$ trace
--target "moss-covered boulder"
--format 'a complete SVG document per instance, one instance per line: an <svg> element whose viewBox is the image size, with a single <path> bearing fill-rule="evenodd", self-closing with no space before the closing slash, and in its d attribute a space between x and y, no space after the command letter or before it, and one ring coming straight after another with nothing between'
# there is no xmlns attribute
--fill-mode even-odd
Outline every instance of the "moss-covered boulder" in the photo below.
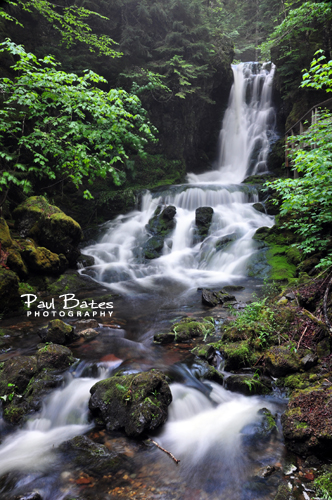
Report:
<svg viewBox="0 0 332 500"><path fill-rule="evenodd" d="M299 357L297 353L291 351L289 347L283 346L274 346L268 350L265 354L265 363L268 373L274 377L282 377L288 374L293 373L299 371L300 367L300 362Z"/></svg>
<svg viewBox="0 0 332 500"><path fill-rule="evenodd" d="M37 351L37 361L39 370L48 369L63 371L71 366L75 361L71 351L66 347L61 345L55 344L46 344Z"/></svg>
<svg viewBox="0 0 332 500"><path fill-rule="evenodd" d="M90 389L91 397L89 403L90 410L95 418L97 423L106 426L107 430L124 430L127 435L133 437L137 437L143 434L154 430L166 422L167 417L168 407L172 400L172 395L164 374L153 369L152 371L142 373L112 377L97 383Z"/></svg>
<svg viewBox="0 0 332 500"><path fill-rule="evenodd" d="M271 381L268 377L258 376L252 374L234 374L227 377L225 381L227 389L231 391L238 392L245 395L258 395L269 394L272 390L272 385Z"/></svg>
<svg viewBox="0 0 332 500"><path fill-rule="evenodd" d="M67 266L68 266L68 262L66 258L63 254L57 254L44 247L36 247L32 246L27 247L23 252L24 259L27 263L29 268L33 271L40 274L52 274L57 275L63 273Z"/></svg>
<svg viewBox="0 0 332 500"><path fill-rule="evenodd" d="M168 333L163 333L155 334L154 337L154 342L158 344L162 344L163 345L171 343L175 340L175 333L173 332L166 332Z"/></svg>
<svg viewBox="0 0 332 500"><path fill-rule="evenodd" d="M13 242L12 238L11 237L9 228L4 218L0 216L0 242L3 249L6 249L12 246Z"/></svg>
<svg viewBox="0 0 332 500"><path fill-rule="evenodd" d="M53 253L64 254L70 264L75 264L79 255L77 246L82 239L83 235L81 228L76 221L62 212L59 208L49 204L45 198L41 196L35 196L29 198L15 209L13 213L16 226L22 237L28 236L35 239L41 247L45 247Z"/></svg>
<svg viewBox="0 0 332 500"><path fill-rule="evenodd" d="M225 359L225 370L229 371L232 370L236 370L246 366L248 366L257 360L260 356L255 353L250 345L248 340L243 341L227 343L227 344L215 346L215 347L220 349Z"/></svg>
<svg viewBox="0 0 332 500"><path fill-rule="evenodd" d="M74 328L66 323L59 319L51 320L47 326L47 327L41 329L37 332L41 338L43 342L45 342L64 345L72 343L72 342L79 337L74 333Z"/></svg>
<svg viewBox="0 0 332 500"><path fill-rule="evenodd" d="M9 315L22 305L19 290L19 280L17 276L13 271L0 267L0 314L4 314Z"/></svg>
<svg viewBox="0 0 332 500"><path fill-rule="evenodd" d="M177 323L173 326L173 330L175 334L175 342L186 342L192 339L192 338L201 337L205 334L205 328L202 323L198 321L192 320L189 318Z"/></svg>
<svg viewBox="0 0 332 500"><path fill-rule="evenodd" d="M272 414L267 408L262 408L257 412L260 419L260 421L248 425L244 427L241 431L243 444L252 447L259 446L262 441L266 441L270 440L272 436L276 435L278 430L277 428L276 419Z"/></svg>

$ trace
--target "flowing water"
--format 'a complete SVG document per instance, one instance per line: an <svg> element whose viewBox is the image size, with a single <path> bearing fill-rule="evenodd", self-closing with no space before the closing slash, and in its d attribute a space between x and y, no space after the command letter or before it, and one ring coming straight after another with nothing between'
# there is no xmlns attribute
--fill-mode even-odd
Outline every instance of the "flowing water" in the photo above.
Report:
<svg viewBox="0 0 332 500"><path fill-rule="evenodd" d="M273 226L273 218L254 209L252 205L259 199L255 188L240 183L249 175L267 172L267 156L274 137L275 114L271 102L271 85L274 69L248 63L234 67L234 82L220 135L220 150L214 169L202 175L189 174L186 184L143 193L140 208L104 225L104 235L99 242L84 249L84 253L95 257L95 265L83 271L108 289L121 293L122 299L115 303L115 320L101 329L97 340L73 349L75 356L99 366L99 378L107 376L117 365L130 371L154 367L175 373L177 382L171 385L173 397L168 421L155 439L182 461L179 466L156 448L133 442L117 434L95 433L87 419L87 408L90 388L98 379L69 375L67 382L47 399L40 414L30 420L23 429L7 436L0 445L0 475L6 474L0 485L0 498L10 498L8 491L18 494L39 490L43 500L132 498L249 500L259 498L266 500L274 497L279 478L278 474L265 478L259 473L262 467L279 463L283 448L279 434L259 439L261 416L258 411L264 407L279 414L284 403L276 397L247 397L230 392L213 382L205 383L196 379L194 366L182 362L186 355L166 352L164 348L151 346L151 336L180 315L204 312L197 289L204 287L220 288L227 284L245 284L246 289L239 297L245 299L259 281L248 281L248 266L260 250L252 237L259 226ZM126 462L118 473L94 477L90 469L78 478L77 466L64 458L57 448L64 441L86 432L113 451L120 448L132 465ZM171 205L176 207L175 227L165 240L160 257L146 260L142 249L151 237L146 226L156 210ZM206 206L213 208L213 220L207 236L200 242L195 231L195 209Z"/></svg>

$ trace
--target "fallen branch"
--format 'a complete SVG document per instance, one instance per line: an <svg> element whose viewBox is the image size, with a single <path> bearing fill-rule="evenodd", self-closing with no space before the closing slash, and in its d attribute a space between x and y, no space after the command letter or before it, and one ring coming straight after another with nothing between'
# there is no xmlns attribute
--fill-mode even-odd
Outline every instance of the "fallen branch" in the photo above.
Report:
<svg viewBox="0 0 332 500"><path fill-rule="evenodd" d="M155 441L151 439L148 439L148 441L152 442L154 445L167 454L175 461L177 465L179 464L180 460L175 458L173 454L162 447Z"/></svg>
<svg viewBox="0 0 332 500"><path fill-rule="evenodd" d="M302 309L302 313L306 316L313 322L320 327L326 330L327 329L329 329L331 332L331 329L327 327L326 323L325 323L321 320L315 316L307 310L306 309Z"/></svg>
<svg viewBox="0 0 332 500"><path fill-rule="evenodd" d="M306 326L301 336L297 346L297 350L298 350L304 335L305 335L306 332L308 328L308 326Z"/></svg>
<svg viewBox="0 0 332 500"><path fill-rule="evenodd" d="M328 283L327 287L325 291L323 303L323 307L324 315L325 322L328 327L330 334L332 333L332 326L329 320L327 313L327 302L328 296L332 282L332 277L331 277Z"/></svg>

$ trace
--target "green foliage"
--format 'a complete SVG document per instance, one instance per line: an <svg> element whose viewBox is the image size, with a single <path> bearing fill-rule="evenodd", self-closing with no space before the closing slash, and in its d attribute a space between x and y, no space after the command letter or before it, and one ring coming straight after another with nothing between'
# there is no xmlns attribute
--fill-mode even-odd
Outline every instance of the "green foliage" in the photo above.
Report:
<svg viewBox="0 0 332 500"><path fill-rule="evenodd" d="M13 80L2 78L1 85L3 100L3 106L0 112L1 175L0 180L0 190L6 190L13 182L27 194L31 191L34 180L47 178L51 180L69 178L77 188L82 184L84 177L88 177L91 185L96 177L105 178L108 174L112 177L114 184L119 185L125 180L125 167L121 167L132 152L141 155L148 140L155 141L154 135L156 130L148 121L144 110L138 97L123 90L111 89L108 93L101 90L95 86L107 82L104 78L91 71L86 70L83 76L58 70L58 64L51 55L38 60L35 55L26 52L23 47L7 41L0 44L1 52L7 51L18 58L12 69L20 74ZM87 189L83 195L87 198L92 197Z"/></svg>
<svg viewBox="0 0 332 500"><path fill-rule="evenodd" d="M330 472L325 474L324 474L315 479L314 484L316 491L320 496L321 497L326 500L331 500L332 496L332 473Z"/></svg>
<svg viewBox="0 0 332 500"><path fill-rule="evenodd" d="M305 70L301 87L312 87L316 89L320 89L324 88L325 92L332 92L332 60L326 62L326 57L322 54L324 50L318 50L315 54L315 56L321 54L318 59L314 58L311 63L309 70Z"/></svg>
<svg viewBox="0 0 332 500"><path fill-rule="evenodd" d="M244 379L244 383L248 386L250 392L253 390L255 390L256 386L259 385L260 381L260 376L258 371L256 370L252 378L251 379L247 378Z"/></svg>
<svg viewBox="0 0 332 500"><path fill-rule="evenodd" d="M276 191L281 198L280 215L287 216L287 221L282 226L289 229L300 235L302 241L296 245L306 254L328 249L329 241L326 234L332 221L332 183L331 179L332 157L332 130L331 126L332 114L327 111L320 111L317 117L317 122L310 126L302 136L295 136L290 139L297 149L291 149L291 157L294 168L299 172L300 177L295 179L279 179L270 184ZM330 251L329 257L325 259L324 265L332 265L332 255Z"/></svg>
<svg viewBox="0 0 332 500"><path fill-rule="evenodd" d="M85 20L93 16L106 20L106 17L85 8L76 5L66 6L56 5L47 0L14 0L16 1L5 0L7 4L20 8L28 12L36 12L44 17L54 28L60 32L62 40L67 48L79 42L88 45L90 52L94 52L112 57L120 57L122 54L114 49L115 42L109 37L105 35L96 35ZM1 8L0 11L0 16L9 21L13 21L22 26L16 19Z"/></svg>
<svg viewBox="0 0 332 500"><path fill-rule="evenodd" d="M266 305L267 297L263 298L265 299L258 300L249 304L241 311L233 311L236 315L236 319L229 326L234 327L239 331L246 332L252 330L255 332L255 336L260 340L260 344L266 344L275 332L276 328L275 313L273 309Z"/></svg>

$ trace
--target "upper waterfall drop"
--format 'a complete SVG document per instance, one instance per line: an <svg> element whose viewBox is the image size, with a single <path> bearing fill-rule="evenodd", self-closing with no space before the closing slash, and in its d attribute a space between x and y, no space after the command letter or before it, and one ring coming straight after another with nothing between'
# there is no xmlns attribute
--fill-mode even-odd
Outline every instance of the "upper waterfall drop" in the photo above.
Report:
<svg viewBox="0 0 332 500"><path fill-rule="evenodd" d="M218 155L214 170L200 175L188 174L188 183L205 183L240 184L248 175L261 174L267 172L267 159L271 144L275 137L275 130L276 118L275 111L272 105L272 84L275 68L274 64L262 64L250 62L232 66L234 81L230 94L228 107L225 113L219 138L219 148Z"/></svg>
<svg viewBox="0 0 332 500"><path fill-rule="evenodd" d="M252 256L259 251L258 245L252 238L259 227L273 225L273 217L255 210L253 204L259 200L257 191L254 187L240 184L251 173L263 173L267 171L266 161L274 131L275 115L271 102L274 67L255 63L244 63L233 67L234 81L220 134L219 152L215 170L200 175L188 174L188 183L161 189L152 193L148 191L142 196L141 209L118 217L107 225L107 230L100 242L84 249L84 253L94 257L96 264L84 272L105 285L124 293L132 294L158 292L164 293L167 287L181 291L195 290L199 287L217 287L243 280L248 274L248 264ZM176 209L173 229L160 241L150 224L170 204ZM201 207L213 208L213 215L209 231L203 238L197 237L197 231L195 210ZM151 252L157 247L159 254Z"/></svg>

